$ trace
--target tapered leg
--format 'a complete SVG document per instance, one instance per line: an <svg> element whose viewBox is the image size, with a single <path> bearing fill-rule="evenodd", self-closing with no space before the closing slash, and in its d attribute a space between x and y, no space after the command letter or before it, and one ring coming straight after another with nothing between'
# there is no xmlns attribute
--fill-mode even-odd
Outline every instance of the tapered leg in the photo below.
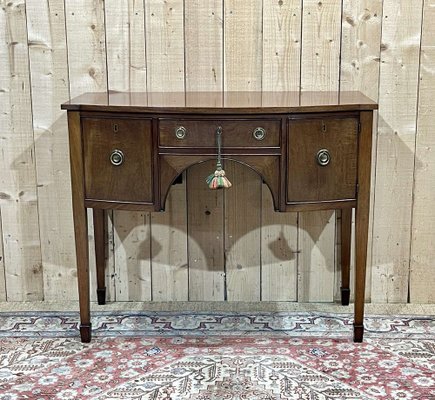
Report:
<svg viewBox="0 0 435 400"><path fill-rule="evenodd" d="M365 289L366 272L367 252L368 226L368 206L362 204L357 207L356 214L356 235L355 240L356 244L355 275L355 307L354 330L354 342L362 342L364 329L363 323L364 313Z"/></svg>
<svg viewBox="0 0 435 400"><path fill-rule="evenodd" d="M73 215L76 249L77 271L80 317L80 333L82 342L90 342L91 338L90 305L89 286L89 263L88 240L88 233L87 212L84 203L84 195L83 156L81 136L80 117L79 112L68 112L68 120L70 144L71 177L72 185L72 195Z"/></svg>
<svg viewBox="0 0 435 400"><path fill-rule="evenodd" d="M93 208L94 230L95 249L96 261L97 283L97 294L98 304L102 305L106 303L105 271L105 239L106 235L105 222L105 213L103 209L97 209Z"/></svg>
<svg viewBox="0 0 435 400"><path fill-rule="evenodd" d="M366 274L367 250L368 238L369 216L370 188L371 150L372 144L372 112L360 112L361 131L359 136L358 155L358 188L355 227L355 300L354 327L354 342L363 342L364 327L363 323L364 315L365 288Z"/></svg>
<svg viewBox="0 0 435 400"><path fill-rule="evenodd" d="M89 273L88 234L87 216L86 209L83 207L74 207L74 223L76 247L77 267L77 273L79 294L80 314L80 333L82 342L90 342L91 338L90 308L89 285Z"/></svg>
<svg viewBox="0 0 435 400"><path fill-rule="evenodd" d="M350 289L349 285L350 281L350 270L351 248L351 238L352 216L352 208L346 208L341 211L341 301L342 305L349 305Z"/></svg>

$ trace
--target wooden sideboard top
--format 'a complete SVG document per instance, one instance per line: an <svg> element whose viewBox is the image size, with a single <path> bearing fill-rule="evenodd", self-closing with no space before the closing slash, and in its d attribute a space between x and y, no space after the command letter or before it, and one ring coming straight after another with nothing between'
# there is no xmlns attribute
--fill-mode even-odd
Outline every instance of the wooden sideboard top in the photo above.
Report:
<svg viewBox="0 0 435 400"><path fill-rule="evenodd" d="M369 110L378 109L378 104L359 92L239 92L121 92L109 91L111 92L85 93L61 105L63 109L74 111L115 111L150 113L190 113L217 114L240 113L246 114L265 113L294 113Z"/></svg>

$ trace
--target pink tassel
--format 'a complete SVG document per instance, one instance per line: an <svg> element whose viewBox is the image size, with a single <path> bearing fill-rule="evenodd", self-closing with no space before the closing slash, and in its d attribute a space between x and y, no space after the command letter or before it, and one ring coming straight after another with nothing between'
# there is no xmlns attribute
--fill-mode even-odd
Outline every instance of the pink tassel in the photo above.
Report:
<svg viewBox="0 0 435 400"><path fill-rule="evenodd" d="M230 188L232 185L228 178L225 175L225 171L222 169L218 169L206 179L206 181L210 189L215 189Z"/></svg>

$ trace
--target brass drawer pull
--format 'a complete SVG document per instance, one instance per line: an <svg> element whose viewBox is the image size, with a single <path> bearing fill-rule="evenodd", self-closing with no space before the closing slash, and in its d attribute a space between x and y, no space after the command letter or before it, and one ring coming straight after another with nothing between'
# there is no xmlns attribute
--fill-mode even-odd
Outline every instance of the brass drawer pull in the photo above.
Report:
<svg viewBox="0 0 435 400"><path fill-rule="evenodd" d="M317 163L321 166L326 166L330 163L331 159L331 157L330 152L326 149L322 149L320 150L319 150L316 156Z"/></svg>
<svg viewBox="0 0 435 400"><path fill-rule="evenodd" d="M181 140L185 138L187 133L187 129L185 127L181 126L180 126L175 129L175 134L176 138Z"/></svg>
<svg viewBox="0 0 435 400"><path fill-rule="evenodd" d="M266 135L266 131L265 129L261 127L258 127L254 129L253 134L253 136L256 140L260 140L259 141L264 139Z"/></svg>
<svg viewBox="0 0 435 400"><path fill-rule="evenodd" d="M110 162L115 166L120 166L122 163L123 165L124 159L125 159L124 154L121 150L116 149L112 151L112 152L110 155Z"/></svg>

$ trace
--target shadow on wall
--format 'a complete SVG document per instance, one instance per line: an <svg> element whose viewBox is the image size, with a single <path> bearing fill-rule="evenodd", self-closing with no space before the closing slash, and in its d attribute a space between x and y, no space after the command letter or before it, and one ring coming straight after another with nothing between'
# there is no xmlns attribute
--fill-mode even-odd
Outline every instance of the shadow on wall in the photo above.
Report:
<svg viewBox="0 0 435 400"><path fill-rule="evenodd" d="M204 192L211 192L207 197L212 200L197 203L199 207L190 206L186 225L174 227L180 235L189 236L189 239L204 243L204 235L210 235L209 239L213 240L217 237L224 237L225 231L225 223L220 224L222 229L213 225L214 220L219 219L225 220L225 209L236 207L244 214L241 210L246 208L254 220L259 220L263 223L269 222L262 217L261 199L246 195L245 202L238 204L229 201L225 195L225 191L230 189L212 191L206 186L205 178L194 184L204 186ZM188 168L171 187L167 200L166 213L186 213L186 204L181 202L182 210L175 210L176 204L169 205L174 190L183 191L182 197L186 197L188 202L194 202L195 198L190 197L186 189L186 174L189 180L196 170L205 173L214 169L215 161L211 161L194 165ZM294 259L298 249L291 249L288 243L290 238L285 237L284 224L274 225L279 232L275 239L268 243L267 246L274 256L279 260L285 261ZM164 247L149 231L147 238L138 245L138 259L150 259L148 251L151 247L153 256L158 256ZM268 188L262 181L261 177L247 166L240 167L250 169L250 173L244 175L249 175L249 184L258 188L258 197L266 196L270 197L267 201L270 205L271 211L273 211L272 197ZM230 232L231 242L235 244L249 234L253 229L243 229L250 225L239 219L238 229ZM200 219L204 222L200 230L197 225L193 233L189 228L189 221L193 219L198 220L198 214L204 214ZM239 180L240 176L231 177L231 181L234 187L242 183ZM127 239L131 232L119 232L122 241ZM320 227L314 234L313 240L316 241L317 237L324 230ZM236 162L227 160L226 166ZM221 204L222 208L216 208L215 204ZM231 247L226 247L226 252L231 251ZM206 222L208 218L212 220L211 224ZM277 211L277 215L283 215ZM259 225L254 229L260 229ZM263 194L261 193L263 184ZM248 246L253 246L254 242ZM235 213L237 219L237 210Z"/></svg>
<svg viewBox="0 0 435 400"><path fill-rule="evenodd" d="M193 165L184 172L182 182L172 185L166 204L166 211L162 213L153 213L151 227L144 236L144 226L129 225L128 217L121 215L127 212L117 211L114 214L115 235L120 239L115 248L124 247L135 253L132 244L136 240L136 254L126 261L127 267L138 276L140 267L145 273L149 265L146 261L151 262L153 279L159 276L163 279L171 280L181 276L189 287L201 287L216 288L212 298L219 298L221 292L223 301L226 290L230 297L243 282L256 282L258 291L262 274L261 267L285 269L296 278L297 230L297 220L295 214L290 218L284 214L274 212L271 193L258 174L242 164L225 160L224 166L234 186L228 190L210 190L206 184L205 179L215 169L216 159L199 164ZM194 298L200 299L201 295L193 295ZM289 220L294 224L290 226L287 224ZM200 282L209 280L205 285Z"/></svg>

